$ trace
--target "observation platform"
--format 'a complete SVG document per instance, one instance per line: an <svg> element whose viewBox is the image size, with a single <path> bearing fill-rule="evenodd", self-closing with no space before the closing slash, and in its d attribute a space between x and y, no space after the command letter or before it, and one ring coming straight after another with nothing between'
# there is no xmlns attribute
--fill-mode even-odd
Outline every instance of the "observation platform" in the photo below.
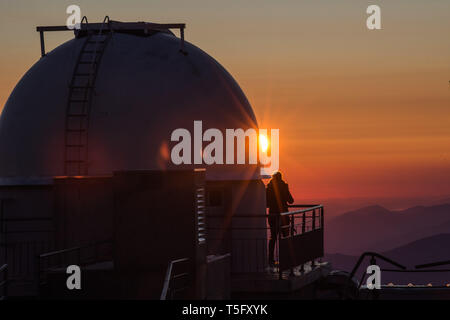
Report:
<svg viewBox="0 0 450 320"><path fill-rule="evenodd" d="M316 262L312 268L310 263L306 263L304 266L304 270L302 273L299 266L293 269L294 273L292 275L290 270L282 272L282 279L279 279L279 272L253 273L232 275L231 288L232 296L241 297L251 296L253 297L257 296L260 297L275 298L278 296L285 298L285 296L294 297L296 291L301 291L319 280L327 276L332 270L331 264L327 262Z"/></svg>

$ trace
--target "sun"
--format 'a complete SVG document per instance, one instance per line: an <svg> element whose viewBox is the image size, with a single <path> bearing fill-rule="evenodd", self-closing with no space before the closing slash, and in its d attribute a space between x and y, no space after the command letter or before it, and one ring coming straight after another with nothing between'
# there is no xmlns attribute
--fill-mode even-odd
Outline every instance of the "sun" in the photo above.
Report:
<svg viewBox="0 0 450 320"><path fill-rule="evenodd" d="M269 145L268 139L266 135L260 134L259 137L259 144L262 152L267 152Z"/></svg>

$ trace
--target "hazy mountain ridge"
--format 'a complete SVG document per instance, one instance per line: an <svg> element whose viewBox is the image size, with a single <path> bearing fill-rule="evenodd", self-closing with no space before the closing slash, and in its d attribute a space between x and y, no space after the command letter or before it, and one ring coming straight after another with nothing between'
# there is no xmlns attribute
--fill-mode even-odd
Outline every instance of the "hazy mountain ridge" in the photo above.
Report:
<svg viewBox="0 0 450 320"><path fill-rule="evenodd" d="M392 211L378 205L374 205L345 213L326 222L325 225L325 251L328 253L338 253L350 255L358 255L364 251L370 251L385 252L391 249L405 245L416 240L441 233L450 233L450 204L441 204L432 206L417 206L403 210Z"/></svg>
<svg viewBox="0 0 450 320"><path fill-rule="evenodd" d="M417 240L386 252L381 252L381 254L405 266L409 269L414 269L415 265L440 261L450 260L450 233L446 233L432 236ZM408 284L408 283L440 285L450 283L450 272L426 273L404 273L382 272L382 283L393 282L397 284ZM330 262L334 269L344 270L350 272L353 268L359 257L350 255L340 254L326 254L324 260ZM362 274L369 263L368 257L358 270L358 279L360 279ZM377 259L377 264L382 268L396 269L394 267ZM441 269L448 269L450 266L442 266Z"/></svg>

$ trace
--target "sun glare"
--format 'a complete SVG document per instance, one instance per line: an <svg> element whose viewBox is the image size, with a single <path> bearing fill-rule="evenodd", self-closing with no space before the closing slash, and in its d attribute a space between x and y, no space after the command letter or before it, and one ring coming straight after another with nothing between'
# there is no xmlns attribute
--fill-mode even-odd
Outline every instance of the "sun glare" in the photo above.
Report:
<svg viewBox="0 0 450 320"><path fill-rule="evenodd" d="M268 140L266 136L262 134L260 134L259 137L259 143L260 147L263 152L267 152L269 145L269 144Z"/></svg>

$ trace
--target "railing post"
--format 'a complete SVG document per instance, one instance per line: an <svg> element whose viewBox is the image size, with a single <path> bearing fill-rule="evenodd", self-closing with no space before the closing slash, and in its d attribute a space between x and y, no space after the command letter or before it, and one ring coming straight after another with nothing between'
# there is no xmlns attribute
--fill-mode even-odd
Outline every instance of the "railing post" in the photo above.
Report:
<svg viewBox="0 0 450 320"><path fill-rule="evenodd" d="M324 230L324 209L322 206L320 209L320 219L321 219L320 221L321 229Z"/></svg>
<svg viewBox="0 0 450 320"><path fill-rule="evenodd" d="M41 57L43 57L47 54L45 54L45 49L44 32L42 31L40 31L40 37L41 53Z"/></svg>
<svg viewBox="0 0 450 320"><path fill-rule="evenodd" d="M320 209L319 214L320 223L320 227L322 231L322 250L324 246L323 242L324 234L324 210L323 205ZM320 263L322 263L322 256L319 260Z"/></svg>
<svg viewBox="0 0 450 320"><path fill-rule="evenodd" d="M304 211L302 214L302 234L304 234L306 230L306 214ZM305 264L302 264L300 269L301 273L304 273L305 270L304 265Z"/></svg>
<svg viewBox="0 0 450 320"><path fill-rule="evenodd" d="M302 234L306 232L306 214L304 211L302 214Z"/></svg>
<svg viewBox="0 0 450 320"><path fill-rule="evenodd" d="M316 228L316 219L315 219L316 217L315 212L316 214L316 209L313 209L312 212L312 224L311 231L314 231ZM311 272L314 267L315 261L315 259L312 259L311 262Z"/></svg>
<svg viewBox="0 0 450 320"><path fill-rule="evenodd" d="M181 44L181 48L180 50L183 54L184 52L184 28L180 28L180 32Z"/></svg>
<svg viewBox="0 0 450 320"><path fill-rule="evenodd" d="M312 211L312 229L311 231L315 230L316 223L315 216L316 216L315 214L316 210L314 208Z"/></svg>
<svg viewBox="0 0 450 320"><path fill-rule="evenodd" d="M282 276L280 251L281 232L281 216L278 214L276 219L277 221L276 225L278 229L276 230L278 231L277 234L278 240L277 238L278 256L278 266L279 276L279 280L282 280Z"/></svg>
<svg viewBox="0 0 450 320"><path fill-rule="evenodd" d="M291 224L290 231L290 235L288 235L292 238L294 234L294 230L295 226L294 222L294 218L295 214L291 215L291 219L290 220ZM295 268L291 267L290 274L293 275L294 275L294 269Z"/></svg>

